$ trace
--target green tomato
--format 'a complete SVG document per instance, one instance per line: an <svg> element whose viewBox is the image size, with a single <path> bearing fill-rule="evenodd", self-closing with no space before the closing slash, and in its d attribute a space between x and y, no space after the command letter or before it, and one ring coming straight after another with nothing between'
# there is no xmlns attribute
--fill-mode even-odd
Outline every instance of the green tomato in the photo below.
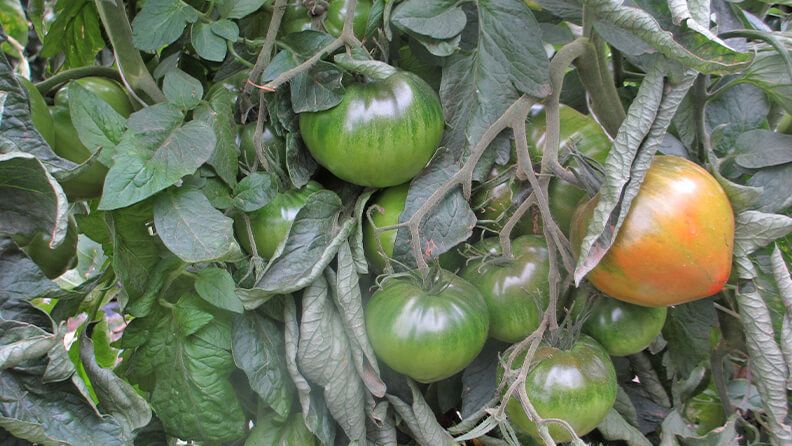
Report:
<svg viewBox="0 0 792 446"><path fill-rule="evenodd" d="M32 82L19 76L19 80L23 87L27 90L30 108L31 118L34 126L45 141L51 146L56 142L54 124L47 105L42 95Z"/></svg>
<svg viewBox="0 0 792 446"><path fill-rule="evenodd" d="M589 315L584 323L582 331L589 335L601 344L611 356L625 356L637 353L645 349L661 333L667 314L667 307L654 308L639 306L603 296L598 296L593 298L587 309ZM578 293L572 309L573 317L583 313L586 303L585 293Z"/></svg>
<svg viewBox="0 0 792 446"><path fill-rule="evenodd" d="M53 279L60 276L66 271L74 267L77 261L76 254L78 238L78 234L76 222L70 217L66 235L64 240L58 246L53 249L49 247L50 238L38 232L32 239L29 244L21 248L42 271L46 277Z"/></svg>
<svg viewBox="0 0 792 446"><path fill-rule="evenodd" d="M355 83L347 87L340 104L326 111L300 114L300 128L307 147L318 162L336 176L351 183L364 186L381 187L393 186L407 182L421 171L435 152L442 136L444 124L443 112L438 96L425 81L411 73L400 71L383 80L375 80L364 84Z"/></svg>
<svg viewBox="0 0 792 446"><path fill-rule="evenodd" d="M242 127L240 134L240 156L245 164L252 166L257 157L254 141L256 122L250 122ZM262 140L263 146L272 148L271 153L276 154L283 170L286 170L286 145L284 139L274 134L270 125L265 124L263 129Z"/></svg>
<svg viewBox="0 0 792 446"><path fill-rule="evenodd" d="M594 339L582 334L569 350L563 350L547 345L541 345L535 353L530 370L526 378L525 387L528 397L541 418L557 418L568 422L578 436L585 435L596 427L605 417L614 404L617 390L615 369L605 350ZM535 425L524 412L518 400L513 396L507 403L506 412L513 426L541 442ZM570 441L571 437L567 431L556 423L548 425L550 434L557 443ZM522 364L524 357L514 361L512 367L517 370Z"/></svg>
<svg viewBox="0 0 792 446"><path fill-rule="evenodd" d="M81 164L90 158L92 154L81 142L71 120L68 108L61 106L55 106L50 109L55 131L55 144L51 146L55 153L63 158L76 163ZM90 167L79 175L62 182L63 189L70 198L93 198L101 195L105 177L108 171L107 167L98 162L94 162Z"/></svg>
<svg viewBox="0 0 792 446"><path fill-rule="evenodd" d="M340 35L348 12L350 0L330 0L324 20L324 27L327 32L336 37ZM358 38L362 38L365 34L369 14L372 4L372 0L358 0L355 8L353 20L353 32Z"/></svg>
<svg viewBox="0 0 792 446"><path fill-rule="evenodd" d="M310 181L305 187L276 194L268 204L261 208L248 214L255 243L258 254L265 258L271 258L279 245L286 237L297 214L311 194L321 189L320 184ZM236 217L234 226L237 239L249 254L253 252L248 235L246 223L242 217Z"/></svg>
<svg viewBox="0 0 792 446"><path fill-rule="evenodd" d="M710 381L709 385L700 393L692 397L684 403L683 412L684 418L689 422L696 425L699 435L704 435L716 428L723 426L726 422L726 418L721 401L716 388L714 382Z"/></svg>
<svg viewBox="0 0 792 446"><path fill-rule="evenodd" d="M373 348L379 358L394 370L423 383L435 382L451 376L465 368L480 352L486 340L489 324L486 303L475 287L450 272L441 271L440 282L431 290L426 290L409 278L397 277L386 280L381 289L374 293L365 309L365 316L367 332Z"/></svg>
<svg viewBox="0 0 792 446"><path fill-rule="evenodd" d="M302 31L315 29L313 19L313 17L307 9L303 6L301 2L289 2L284 13L281 26L278 31L283 35L286 35Z"/></svg>
<svg viewBox="0 0 792 446"><path fill-rule="evenodd" d="M371 219L377 227L391 226L398 223L399 216L404 209L407 195L409 188L409 182L401 185L388 188L378 193L370 205L370 211ZM375 228L364 215L363 236L363 245L365 254L373 270L380 272L385 269L385 258L379 253ZM393 254L393 249L397 234L397 230L390 230L379 233L379 239L385 254L390 258Z"/></svg>
<svg viewBox="0 0 792 446"><path fill-rule="evenodd" d="M560 132L560 148L574 146L577 151L603 164L610 150L611 142L608 136L597 122L590 116L582 114L573 108L561 104L559 112L561 125ZM575 210L582 199L587 198L586 193L574 186L554 177L549 184L549 203L551 214L562 231L568 234ZM543 108L532 117L528 131L528 144L531 157L534 163L540 163L546 138L546 116Z"/></svg>
<svg viewBox="0 0 792 446"><path fill-rule="evenodd" d="M494 165L486 181L477 187L471 199L471 207L476 212L477 218L493 230L500 231L518 206L522 191L520 183L515 178L502 175L509 168L506 166ZM534 224L529 210L517 223L511 232L513 236L525 235L534 233Z"/></svg>
<svg viewBox="0 0 792 446"><path fill-rule="evenodd" d="M549 255L546 241L540 236L521 236L512 241L512 259L501 257L501 248L498 238L489 238L478 243L476 247L489 255L472 260L462 271L460 276L477 287L486 301L490 318L490 337L505 342L512 343L520 341L533 332L538 327L548 303L549 287Z"/></svg>
<svg viewBox="0 0 792 446"><path fill-rule="evenodd" d="M81 85L107 103L117 112L125 118L129 116L134 110L124 87L114 80L102 77L85 77L72 81ZM55 96L55 104L64 106L68 108L69 98L69 89L71 82L60 89Z"/></svg>

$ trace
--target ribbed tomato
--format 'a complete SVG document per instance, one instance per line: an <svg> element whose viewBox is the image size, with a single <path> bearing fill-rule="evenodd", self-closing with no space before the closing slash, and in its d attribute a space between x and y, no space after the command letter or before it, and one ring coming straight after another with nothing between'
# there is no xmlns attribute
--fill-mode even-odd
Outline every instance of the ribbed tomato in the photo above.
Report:
<svg viewBox="0 0 792 446"><path fill-rule="evenodd" d="M683 158L670 156L656 156L617 236L612 247L587 277L594 286L607 295L628 302L651 307L675 305L710 296L720 291L728 280L731 270L734 235L734 218L731 205L722 187L707 171L694 163ZM571 230L572 249L578 250L589 224L594 209L599 199L598 195L577 210Z"/></svg>

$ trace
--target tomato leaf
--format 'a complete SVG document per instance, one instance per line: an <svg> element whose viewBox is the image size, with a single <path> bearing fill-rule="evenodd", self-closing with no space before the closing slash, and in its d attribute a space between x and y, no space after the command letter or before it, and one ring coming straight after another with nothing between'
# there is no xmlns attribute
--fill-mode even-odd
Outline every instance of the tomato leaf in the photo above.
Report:
<svg viewBox="0 0 792 446"><path fill-rule="evenodd" d="M668 346L666 366L678 379L685 379L701 362L709 360L712 352L710 341L710 331L717 321L716 311L712 304L712 300L701 300L669 308L666 322L662 332L664 337L668 342Z"/></svg>
<svg viewBox="0 0 792 446"><path fill-rule="evenodd" d="M259 209L267 205L277 192L277 181L270 173L254 172L249 175L240 181L234 191L233 202L234 207L244 212L251 212Z"/></svg>
<svg viewBox="0 0 792 446"><path fill-rule="evenodd" d="M233 278L227 270L214 267L209 267L198 272L195 282L195 289L199 296L203 299L216 307L236 313L243 313L244 309L239 297L235 293L235 284Z"/></svg>
<svg viewBox="0 0 792 446"><path fill-rule="evenodd" d="M295 187L301 187L308 183L312 175L316 172L318 165L314 159L309 153L302 139L290 132L286 137L286 162L289 178Z"/></svg>
<svg viewBox="0 0 792 446"><path fill-rule="evenodd" d="M62 188L48 172L43 164L31 154L20 152L0 154L0 194L3 198L3 204L0 208L0 234L15 236L21 236L26 239L40 232L50 239L50 246L55 247L61 244L66 235L68 223L68 203Z"/></svg>
<svg viewBox="0 0 792 446"><path fill-rule="evenodd" d="M734 261L738 276L742 279L749 280L755 278L758 274L755 266L749 257L751 253L792 232L792 218L784 215L763 213L756 211L745 211L737 215L735 224Z"/></svg>
<svg viewBox="0 0 792 446"><path fill-rule="evenodd" d="M144 5L142 9L135 17L132 23L133 31L133 43L138 49L148 52L154 52L164 46L175 42L182 34L187 24L197 22L200 13L196 9L180 0L149 0Z"/></svg>
<svg viewBox="0 0 792 446"><path fill-rule="evenodd" d="M233 220L212 207L207 198L197 190L185 188L174 190L168 190L158 196L154 204L154 222L159 236L165 246L185 262L192 263L221 259L240 250L233 236Z"/></svg>
<svg viewBox="0 0 792 446"><path fill-rule="evenodd" d="M737 164L748 169L759 169L767 167L776 166L792 162L792 135L787 135L762 129L758 129L743 133L736 140L738 154L734 157ZM760 147L762 150L755 150Z"/></svg>
<svg viewBox="0 0 792 446"><path fill-rule="evenodd" d="M271 412L260 413L256 420L254 427L245 443L245 446L270 445L301 445L314 443L314 438L311 432L307 429L300 413L291 414L284 422L279 422L279 415Z"/></svg>
<svg viewBox="0 0 792 446"><path fill-rule="evenodd" d="M282 419L289 415L295 391L286 368L283 331L272 321L253 312L245 312L245 314L237 317L233 325L232 334L232 351L235 363L246 374L251 387L267 405Z"/></svg>
<svg viewBox="0 0 792 446"><path fill-rule="evenodd" d="M652 444L638 429L627 422L613 407L608 413L605 418L597 427L605 439L611 441L623 440L630 446L651 446Z"/></svg>
<svg viewBox="0 0 792 446"><path fill-rule="evenodd" d="M452 438L445 429L443 429L437 421L430 406L428 405L417 387L412 381L408 380L408 384L412 394L412 405L407 404L398 397L390 394L386 395L388 400L409 428L414 437L419 444L444 445L451 445L455 444Z"/></svg>
<svg viewBox="0 0 792 446"><path fill-rule="evenodd" d="M208 125L202 122L194 121L181 125L183 114L174 104L157 104L135 113L128 119L128 128L116 150L116 154L113 165L107 175L99 209L103 210L116 209L134 204L178 182L183 176L191 174L212 156L216 140L214 133Z"/></svg>
<svg viewBox="0 0 792 446"><path fill-rule="evenodd" d="M309 196L305 204L297 214L286 239L282 242L256 286L266 291L282 294L293 292L303 288L314 281L335 256L341 244L346 240L355 224L351 218L341 222L337 222L343 205L337 195L330 191L320 190Z"/></svg>
<svg viewBox="0 0 792 446"><path fill-rule="evenodd" d="M222 0L217 4L218 11L222 17L236 19L244 17L256 11L268 1L266 0Z"/></svg>
<svg viewBox="0 0 792 446"><path fill-rule="evenodd" d="M494 397L497 385L496 373L499 362L499 354L506 349L505 343L489 339L477 357L464 370L462 376L462 396L461 417L465 419L481 409Z"/></svg>
<svg viewBox="0 0 792 446"><path fill-rule="evenodd" d="M75 81L69 87L69 113L80 140L92 153L102 149L98 161L107 166L112 165L113 148L121 141L122 136L126 129L126 120L107 103Z"/></svg>
<svg viewBox="0 0 792 446"><path fill-rule="evenodd" d="M55 5L55 21L51 24L43 40L43 47L40 54L44 57L53 57L63 52L65 56L65 66L72 68L80 67L93 64L97 54L105 45L102 35L100 20L94 3L88 0L58 0Z"/></svg>
<svg viewBox="0 0 792 446"><path fill-rule="evenodd" d="M238 163L237 142L237 126L234 120L234 93L226 89L221 88L212 93L207 100L196 107L193 113L194 119L208 124L214 131L216 142L214 150L210 158L207 162L215 171L225 183L234 188L237 182Z"/></svg>
<svg viewBox="0 0 792 446"><path fill-rule="evenodd" d="M329 295L328 285L324 277L318 277L303 293L303 312L300 327L300 339L297 358L300 369L306 377L324 388L324 395L330 412L340 425L350 440L365 443L366 436L365 427L365 389L353 366L351 346L345 332L342 320Z"/></svg>
<svg viewBox="0 0 792 446"><path fill-rule="evenodd" d="M163 92L170 103L176 104L183 110L190 110L196 107L200 102L203 95L203 88L200 82L196 79L183 71L179 69L173 69L166 73L163 80Z"/></svg>
<svg viewBox="0 0 792 446"><path fill-rule="evenodd" d="M14 151L20 151L32 154L42 162L52 174L63 171L67 171L75 168L75 164L56 155L35 128L32 122L28 96L26 91L18 81L8 60L4 54L0 54L0 90L3 94L0 98L0 144L3 153Z"/></svg>
<svg viewBox="0 0 792 446"><path fill-rule="evenodd" d="M227 42L224 38L213 31L211 24L199 22L192 25L191 30L191 43L200 57L207 60L217 62L222 62L225 58L227 51Z"/></svg>
<svg viewBox="0 0 792 446"><path fill-rule="evenodd" d="M286 364L290 376L296 388L305 423L309 430L316 435L325 446L333 445L336 434L336 425L330 415L321 392L313 391L309 383L301 373L297 364L297 358L299 346L299 326L296 307L293 299L289 298L285 300L284 309Z"/></svg>
<svg viewBox="0 0 792 446"><path fill-rule="evenodd" d="M192 293L187 293L180 298L172 308L159 307L148 316L133 320L127 329L140 334L135 344L130 344L125 334L121 346L125 348L136 348L128 359L135 365L129 377L133 383L151 383L151 404L169 434L187 440L220 441L238 438L244 431L245 419L228 376L235 369L231 352L231 322L229 317L214 310Z"/></svg>

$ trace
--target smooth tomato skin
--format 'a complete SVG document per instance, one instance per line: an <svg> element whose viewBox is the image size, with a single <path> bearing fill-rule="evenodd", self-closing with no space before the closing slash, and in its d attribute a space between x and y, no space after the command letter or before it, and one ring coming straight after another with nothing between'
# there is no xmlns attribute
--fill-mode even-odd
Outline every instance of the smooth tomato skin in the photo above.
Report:
<svg viewBox="0 0 792 446"><path fill-rule="evenodd" d="M83 145L71 120L68 108L61 106L55 106L50 109L54 126L55 142L52 146L53 151L61 157L70 161L81 164L88 160L92 155L89 149ZM63 189L70 198L93 198L101 195L108 168L98 162L94 162L88 169L76 177L71 178L62 182Z"/></svg>
<svg viewBox="0 0 792 446"><path fill-rule="evenodd" d="M32 82L27 79L19 76L18 79L27 92L30 107L31 119L35 128L46 142L51 146L55 143L55 135L54 124L45 100L39 91Z"/></svg>
<svg viewBox="0 0 792 446"><path fill-rule="evenodd" d="M734 219L732 207L725 193L717 181L705 170L696 164L683 158L671 156L656 156L613 244L601 261L587 276L588 280L604 294L626 302L652 307L676 305L710 296L720 291L728 280L731 270L734 236ZM571 230L571 245L577 256L598 199L598 195L577 210Z"/></svg>
<svg viewBox="0 0 792 446"><path fill-rule="evenodd" d="M300 189L277 193L268 204L258 210L248 213L255 243L258 254L265 258L272 258L278 246L286 236L297 214L311 194L321 189L320 185L312 181ZM234 227L237 240L248 253L252 254L252 249L248 236L245 220L238 216L235 220Z"/></svg>
<svg viewBox="0 0 792 446"><path fill-rule="evenodd" d="M589 316L584 323L582 331L596 340L612 356L626 356L643 351L660 333L664 325L667 314L667 307L645 307L624 302L604 296L597 296L592 299L588 308ZM578 294L572 309L572 315L578 315L584 311L586 300L584 294Z"/></svg>
<svg viewBox="0 0 792 446"><path fill-rule="evenodd" d="M394 370L423 383L435 382L451 376L465 368L480 352L486 340L489 326L489 319L485 302L475 287L450 272L442 271L443 279L448 285L434 292L424 290L410 279L399 277L385 281L381 289L373 294L365 310L366 329L373 348L379 358Z"/></svg>
<svg viewBox="0 0 792 446"><path fill-rule="evenodd" d="M549 288L549 256L546 241L540 236L520 236L512 241L512 249L513 259L497 258L482 258L471 260L459 275L478 288L485 300L489 311L490 321L490 337L505 342L514 343L523 339L536 329L548 304ZM498 256L502 254L498 238L488 238L477 244L478 249Z"/></svg>
<svg viewBox="0 0 792 446"><path fill-rule="evenodd" d="M597 122L590 116L582 114L573 108L562 104L559 110L561 126L560 131L560 148L575 146L576 150L600 163L604 164L612 144L610 138ZM551 214L563 232L568 233L575 211L580 203L587 196L584 191L571 184L557 178L553 178L550 183L548 191ZM544 108L531 117L530 125L528 131L528 140L529 152L534 163L540 163L544 148L546 137L546 116ZM572 167L577 164L572 162Z"/></svg>
<svg viewBox="0 0 792 446"><path fill-rule="evenodd" d="M442 136L444 124L443 112L438 96L425 81L411 73L399 71L386 79L349 85L346 89L340 104L328 110L312 113L300 113L300 128L304 141L317 162L341 179L360 186L387 187L406 183L422 170L436 150Z"/></svg>
<svg viewBox="0 0 792 446"><path fill-rule="evenodd" d="M349 9L349 0L330 0L324 20L324 27L327 32L336 37L340 35ZM355 10L353 20L353 32L358 38L362 38L365 34L369 14L372 4L371 0L358 0Z"/></svg>
<svg viewBox="0 0 792 446"><path fill-rule="evenodd" d="M254 141L256 122L251 122L242 126L240 133L240 157L247 165L252 166L257 157ZM286 145L284 139L274 134L271 126L265 124L263 129L262 140L263 147L274 147L274 153L277 153L282 168L285 170L286 150Z"/></svg>
<svg viewBox="0 0 792 446"><path fill-rule="evenodd" d="M46 277L50 279L56 278L75 265L78 237L78 233L76 223L73 218L70 218L65 239L55 249L50 249L49 244L49 238L40 233L35 235L27 246L21 248L39 267Z"/></svg>
<svg viewBox="0 0 792 446"><path fill-rule="evenodd" d="M110 106L122 116L126 119L134 110L124 87L114 80L102 77L85 77L72 81L79 84L96 95ZM68 107L70 82L60 89L55 96L55 104Z"/></svg>
<svg viewBox="0 0 792 446"><path fill-rule="evenodd" d="M407 195L409 188L409 182L401 185L388 188L379 192L370 205L376 207L370 211L371 219L377 227L391 226L397 224L400 215L404 209ZM365 255L374 271L381 272L385 269L385 258L379 253L375 228L364 215L363 236L363 244ZM397 229L380 232L379 237L384 253L388 256L393 256L393 249L397 234Z"/></svg>
<svg viewBox="0 0 792 446"><path fill-rule="evenodd" d="M534 356L532 369L526 377L525 386L529 398L541 418L559 418L568 422L578 436L585 435L596 427L604 418L615 402L617 389L615 369L607 353L596 341L582 334L569 350L564 351L547 345L540 345ZM530 421L516 398L512 397L507 403L506 412L512 423L517 429L529 435L541 443L535 424ZM556 443L570 441L571 437L565 429L556 424L548 424L549 432ZM513 363L513 368L519 368L524 360L520 358Z"/></svg>
<svg viewBox="0 0 792 446"><path fill-rule="evenodd" d="M279 31L282 35L286 35L306 30L314 29L312 16L310 15L308 10L299 2L288 2Z"/></svg>

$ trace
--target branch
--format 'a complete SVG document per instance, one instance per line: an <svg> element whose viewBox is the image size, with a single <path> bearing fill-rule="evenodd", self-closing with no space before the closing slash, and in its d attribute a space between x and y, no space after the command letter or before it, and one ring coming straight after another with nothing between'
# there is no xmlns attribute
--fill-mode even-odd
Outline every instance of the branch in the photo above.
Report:
<svg viewBox="0 0 792 446"><path fill-rule="evenodd" d="M251 90L252 86L256 84L259 77L263 71L270 62L272 53L283 16L287 7L287 0L276 0L266 36L261 50L258 55L256 63L251 70L248 79L243 90L243 94L249 94Z"/></svg>

